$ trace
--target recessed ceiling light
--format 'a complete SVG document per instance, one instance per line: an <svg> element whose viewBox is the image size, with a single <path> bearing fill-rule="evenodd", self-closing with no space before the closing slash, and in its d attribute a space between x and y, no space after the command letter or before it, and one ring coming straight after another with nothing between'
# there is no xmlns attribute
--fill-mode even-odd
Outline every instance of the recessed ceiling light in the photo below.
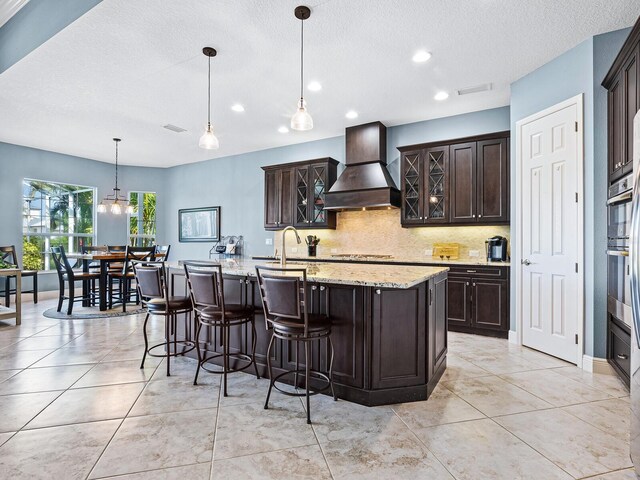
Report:
<svg viewBox="0 0 640 480"><path fill-rule="evenodd" d="M316 81L313 81L309 83L307 87L308 89L309 90L314 92L319 91L323 88L322 87L320 83Z"/></svg>
<svg viewBox="0 0 640 480"><path fill-rule="evenodd" d="M286 126L282 126L278 128L278 132L281 133L288 133L289 131L289 130Z"/></svg>
<svg viewBox="0 0 640 480"><path fill-rule="evenodd" d="M353 110L349 110L345 115L346 118L350 119L354 119L358 117L358 113L355 111Z"/></svg>
<svg viewBox="0 0 640 480"><path fill-rule="evenodd" d="M431 58L431 53L428 52L423 50L419 50L421 51L416 52L412 58L413 62L418 63L423 63L427 61Z"/></svg>
<svg viewBox="0 0 640 480"><path fill-rule="evenodd" d="M245 108L240 104L234 104L231 108L233 111L238 112L244 112L245 110Z"/></svg>
<svg viewBox="0 0 640 480"><path fill-rule="evenodd" d="M448 93L444 91L439 91L434 97L435 100L440 101L446 100L449 96L449 94Z"/></svg>

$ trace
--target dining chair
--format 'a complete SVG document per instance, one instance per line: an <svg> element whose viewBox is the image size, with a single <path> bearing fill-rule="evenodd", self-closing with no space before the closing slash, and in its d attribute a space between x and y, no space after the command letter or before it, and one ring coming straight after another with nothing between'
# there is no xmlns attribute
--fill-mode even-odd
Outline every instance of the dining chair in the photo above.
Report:
<svg viewBox="0 0 640 480"><path fill-rule="evenodd" d="M73 303L87 300L94 304L96 296L87 283L85 291L89 292L88 296L75 297L75 283L79 281L88 283L99 278L99 274L90 272L81 272L74 270L69 262L63 246L59 247L51 247L51 253L59 280L59 297L57 311L61 311L64 300L68 300L68 304L67 315L71 315L73 310ZM65 282L67 285L69 294L65 296Z"/></svg>
<svg viewBox="0 0 640 480"><path fill-rule="evenodd" d="M127 303L132 301L135 296L135 303L139 305L140 301L135 284L133 284L135 277L132 265L132 261L151 261L155 260L155 247L139 247L127 246L125 249L125 258L120 271L112 270L108 272L110 297L109 302L109 308L113 308L113 303L121 303L123 312L126 312ZM114 292L114 280L118 282L118 290Z"/></svg>
<svg viewBox="0 0 640 480"><path fill-rule="evenodd" d="M170 249L171 249L171 245L155 245L155 250L156 260L168 261Z"/></svg>
<svg viewBox="0 0 640 480"><path fill-rule="evenodd" d="M33 293L33 302L38 303L38 270L21 270L14 244L9 246L0 246L0 260L8 264L13 265L20 269L22 278L29 277L33 278L33 286L31 290L21 290L21 294L29 293ZM11 280L16 281L16 276L6 276L4 279L4 292L5 306L10 307L10 297L12 294L16 294L16 288L11 286Z"/></svg>

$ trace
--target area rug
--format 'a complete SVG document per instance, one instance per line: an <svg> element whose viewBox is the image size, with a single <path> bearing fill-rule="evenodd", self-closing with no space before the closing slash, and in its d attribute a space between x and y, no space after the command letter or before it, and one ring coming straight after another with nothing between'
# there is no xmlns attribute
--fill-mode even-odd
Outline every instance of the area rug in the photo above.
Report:
<svg viewBox="0 0 640 480"><path fill-rule="evenodd" d="M141 314L146 312L146 310L137 306L133 306L128 307L126 312L122 312L122 308L118 307L104 311L99 311L98 307L83 307L79 305L74 306L72 315L67 315L66 311L67 305L65 301L61 312L57 312L55 308L46 309L42 315L48 318L68 320L113 317L133 315Z"/></svg>

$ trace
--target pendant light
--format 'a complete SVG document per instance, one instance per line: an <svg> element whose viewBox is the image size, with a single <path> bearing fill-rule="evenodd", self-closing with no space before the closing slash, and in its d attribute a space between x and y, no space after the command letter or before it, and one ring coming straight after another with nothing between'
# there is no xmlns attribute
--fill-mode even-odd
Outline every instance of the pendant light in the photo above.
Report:
<svg viewBox="0 0 640 480"><path fill-rule="evenodd" d="M211 47L203 47L203 54L208 57L208 121L206 130L199 140L199 147L206 149L219 149L219 142L213 131L211 124L211 58L217 55L217 51Z"/></svg>
<svg viewBox="0 0 640 480"><path fill-rule="evenodd" d="M299 6L295 8L294 13L295 17L301 20L301 54L300 87L300 97L297 110L291 119L291 129L301 131L311 130L313 127L313 119L307 111L305 102L303 97L304 73L304 21L310 17L311 12L308 6Z"/></svg>
<svg viewBox="0 0 640 480"><path fill-rule="evenodd" d="M121 139L117 138L113 138L115 145L115 186L112 194L105 196L97 207L97 213L107 213L107 206L110 205L110 212L115 215L121 215L124 207L125 213L130 214L134 211L133 207L126 198L126 197L120 194L120 190L118 187L118 146Z"/></svg>

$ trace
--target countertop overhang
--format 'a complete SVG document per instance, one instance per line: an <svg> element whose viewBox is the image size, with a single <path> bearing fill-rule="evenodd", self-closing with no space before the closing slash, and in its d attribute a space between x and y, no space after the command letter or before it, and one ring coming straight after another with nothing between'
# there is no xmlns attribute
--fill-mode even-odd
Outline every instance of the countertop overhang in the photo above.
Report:
<svg viewBox="0 0 640 480"><path fill-rule="evenodd" d="M356 285L380 288L388 288L409 289L450 270L446 267L368 264L288 261L285 268L296 269L305 268L307 272L307 278L308 282L335 284ZM222 266L223 274L252 277L256 277L256 266L273 267L279 267L281 263L265 261L244 259L222 259L220 260L192 260L201 263L218 264ZM182 260L178 262L169 262L168 266L174 268L182 268L184 262L190 260Z"/></svg>

